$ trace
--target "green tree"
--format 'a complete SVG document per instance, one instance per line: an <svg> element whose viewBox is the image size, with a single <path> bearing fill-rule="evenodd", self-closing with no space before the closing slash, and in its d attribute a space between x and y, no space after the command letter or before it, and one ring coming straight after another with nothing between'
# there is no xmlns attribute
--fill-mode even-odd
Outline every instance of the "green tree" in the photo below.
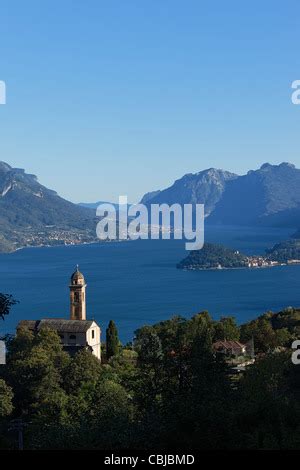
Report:
<svg viewBox="0 0 300 470"><path fill-rule="evenodd" d="M135 386L136 395L135 396L138 403L141 409L147 407L148 409L155 407L160 395L162 386L163 362L163 353L161 341L154 327L146 326L135 332L135 350L138 355L137 361L138 371L138 375Z"/></svg>
<svg viewBox="0 0 300 470"><path fill-rule="evenodd" d="M12 401L13 399L13 393L12 388L7 385L3 379L0 379L0 418L10 415L12 413L13 407Z"/></svg>
<svg viewBox="0 0 300 470"><path fill-rule="evenodd" d="M74 416L70 415L69 422L62 425L57 423L51 423L49 426L38 429L38 434L35 438L35 446L39 448L74 449L109 449L128 448L130 440L130 432L132 417L132 403L125 389L119 384L112 381L100 379L97 383L89 389L85 388L85 407L79 404L80 412L78 416L78 406L74 400L73 406Z"/></svg>
<svg viewBox="0 0 300 470"><path fill-rule="evenodd" d="M260 352L265 353L272 351L277 347L283 345L287 340L287 332L278 333L273 328L270 319L268 315L263 315L257 319L245 324L241 326L240 330L241 334L241 341L245 343L252 338L254 339L254 345L256 353Z"/></svg>
<svg viewBox="0 0 300 470"><path fill-rule="evenodd" d="M234 317L221 317L221 319L217 322L215 322L214 327L214 335L213 340L214 342L220 340L228 340L233 341L231 340L239 341L240 335L240 331L238 326Z"/></svg>
<svg viewBox="0 0 300 470"><path fill-rule="evenodd" d="M18 303L13 297L12 295L11 295L0 293L0 317L4 320L5 315L8 315L11 309L11 307Z"/></svg>
<svg viewBox="0 0 300 470"><path fill-rule="evenodd" d="M51 419L59 419L63 409L57 405L62 404L65 400L64 392L62 388L62 373L69 361L69 355L63 351L60 339L56 332L48 328L44 328L35 335L25 329L18 330L16 337L8 343L7 365L5 369L5 374L8 384L13 388L15 396L15 407L17 413L21 413L39 415L46 415Z"/></svg>
<svg viewBox="0 0 300 470"><path fill-rule="evenodd" d="M79 393L82 386L88 384L95 384L99 379L101 372L101 364L99 360L88 350L83 349L78 352L75 355L70 361L65 369L63 374L64 380L64 388L67 393L75 395Z"/></svg>
<svg viewBox="0 0 300 470"><path fill-rule="evenodd" d="M206 448L212 447L215 442L223 446L226 436L226 442L231 439L230 426L232 406L231 389L226 364L213 355L212 346L213 323L207 311L194 316L190 321L177 317L150 327L144 327L137 331L136 335L135 348L138 353L138 365L137 384L135 398L141 418L138 434L142 446L171 447L189 448L192 441L195 447Z"/></svg>
<svg viewBox="0 0 300 470"><path fill-rule="evenodd" d="M162 348L162 344L160 339L157 333L153 327L146 326L136 331L135 345L135 349L138 354L138 363L144 365L150 364L151 365L160 362L163 356Z"/></svg>
<svg viewBox="0 0 300 470"><path fill-rule="evenodd" d="M280 448L284 446L284 440L289 439L294 432L298 425L300 416L299 404L289 389L289 377L294 368L299 367L292 364L289 351L281 353L270 353L257 360L254 365L250 367L242 378L239 385L239 397L236 401L236 405L235 412L238 424L239 444L242 447L247 447L264 449L273 448Z"/></svg>
<svg viewBox="0 0 300 470"><path fill-rule="evenodd" d="M112 319L109 323L108 327L106 330L106 354L107 360L108 360L119 353L120 343L118 336L118 333L117 328L115 323Z"/></svg>

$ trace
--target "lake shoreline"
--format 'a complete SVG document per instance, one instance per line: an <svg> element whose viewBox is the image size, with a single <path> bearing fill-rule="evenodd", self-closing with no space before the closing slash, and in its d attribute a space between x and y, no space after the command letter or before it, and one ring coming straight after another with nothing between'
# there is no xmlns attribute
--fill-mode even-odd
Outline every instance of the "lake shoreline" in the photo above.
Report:
<svg viewBox="0 0 300 470"><path fill-rule="evenodd" d="M239 270L253 270L264 269L280 267L285 266L296 266L300 265L300 261L296 263L282 263L270 265L260 266L254 266L248 267L250 266L232 267L220 267L202 268L198 268L190 267L192 268L187 267L181 268L176 268L185 271L210 271Z"/></svg>
<svg viewBox="0 0 300 470"><path fill-rule="evenodd" d="M299 287L300 265L295 266L293 270L285 266L272 270L248 270L226 269L221 276L213 270L206 273L202 270L198 274L176 269L176 262L187 253L182 240L138 240L134 243L99 243L52 246L48 249L43 246L18 250L13 254L0 254L0 291L11 294L19 301L1 327L1 332L14 332L17 324L21 319L58 318L69 318L69 277L77 263L87 280L87 317L96 319L104 332L111 318L116 322L122 342L132 341L133 331L146 324L153 324L177 314L188 317L205 310L209 311L215 320L223 316L235 315L239 324L256 317L267 309L278 311L290 305L299 305ZM288 236L287 230L249 228L242 230L238 227L231 227L224 231L218 227L210 228L206 233L206 238L213 243L223 243L242 252L246 250L250 255L261 252Z"/></svg>

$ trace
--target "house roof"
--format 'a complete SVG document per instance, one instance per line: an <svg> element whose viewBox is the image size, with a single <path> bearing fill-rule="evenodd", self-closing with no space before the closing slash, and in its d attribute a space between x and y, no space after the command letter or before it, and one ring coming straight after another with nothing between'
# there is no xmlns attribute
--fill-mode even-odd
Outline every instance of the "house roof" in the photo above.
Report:
<svg viewBox="0 0 300 470"><path fill-rule="evenodd" d="M31 320L23 320L18 323L18 329L24 327L33 330L38 331L46 327L51 328L59 332L81 333L88 331L90 327L94 324L98 326L97 323L92 320L75 320L57 319L53 319Z"/></svg>
<svg viewBox="0 0 300 470"><path fill-rule="evenodd" d="M213 347L215 350L220 349L224 349L241 350L245 348L246 346L243 344L237 341L228 341L226 340L222 341L220 340L214 343L213 342Z"/></svg>

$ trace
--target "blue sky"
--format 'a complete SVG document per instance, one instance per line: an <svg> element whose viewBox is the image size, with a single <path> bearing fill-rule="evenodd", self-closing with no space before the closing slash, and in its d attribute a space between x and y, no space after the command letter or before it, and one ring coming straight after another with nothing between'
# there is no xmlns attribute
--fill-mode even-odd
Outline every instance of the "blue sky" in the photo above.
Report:
<svg viewBox="0 0 300 470"><path fill-rule="evenodd" d="M291 104L291 82L300 78L300 3L296 1L270 1L132 0L62 0L25 1L1 0L0 79L7 83L7 104L0 107L0 159L38 175L40 182L56 190L63 196L74 201L116 200L119 194L126 194L132 202L137 201L145 192L167 186L185 173L196 172L209 167L216 167L242 173L267 161L274 163L290 161L300 167L299 137L300 107Z"/></svg>

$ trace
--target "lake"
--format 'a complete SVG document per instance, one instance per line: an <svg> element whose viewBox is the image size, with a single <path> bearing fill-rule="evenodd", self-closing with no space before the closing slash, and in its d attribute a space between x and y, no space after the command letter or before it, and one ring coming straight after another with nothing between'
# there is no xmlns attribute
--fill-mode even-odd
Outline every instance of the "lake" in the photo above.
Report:
<svg viewBox="0 0 300 470"><path fill-rule="evenodd" d="M11 293L20 303L14 307L8 318L0 324L0 333L13 332L19 319L38 319L48 317L69 318L69 279L77 263L85 276L87 284L87 315L98 322L105 337L105 330L110 319L114 319L118 326L120 337L123 342L131 340L136 329L145 324L150 324L166 319L175 314L179 314L188 317L207 309L216 320L222 315L234 315L240 323L256 317L267 310L277 311L289 305L300 306L300 266L284 266L261 269L220 270L212 271L184 271L176 269L176 263L188 254L184 248L184 241L164 240L135 241L107 243L78 246L67 246L47 248L29 248L10 254L0 254L0 292ZM207 226L205 234L206 241L221 243L249 254L263 253L264 249L287 238L294 230L264 228L256 229L244 227L215 227Z"/></svg>

